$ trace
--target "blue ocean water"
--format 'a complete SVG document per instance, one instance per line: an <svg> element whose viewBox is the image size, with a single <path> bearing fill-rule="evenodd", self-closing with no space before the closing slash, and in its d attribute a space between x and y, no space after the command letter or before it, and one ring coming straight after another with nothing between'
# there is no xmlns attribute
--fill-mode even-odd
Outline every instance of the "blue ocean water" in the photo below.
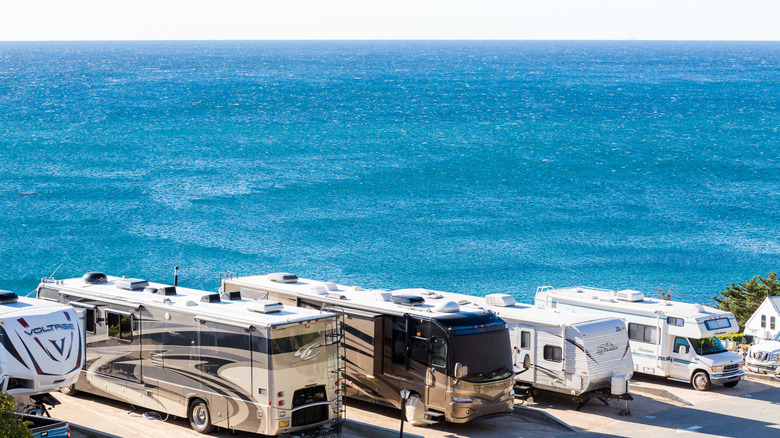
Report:
<svg viewBox="0 0 780 438"><path fill-rule="evenodd" d="M305 277L382 288L422 287L475 294L504 292L530 303L537 285L584 285L646 292L673 291L684 301L707 303L726 286L780 268L780 42L384 42L140 42L0 43L0 288L26 293L59 267L55 277L65 278L93 270L172 283L174 266L181 267L179 285L215 290L222 271L243 275L287 271Z"/></svg>

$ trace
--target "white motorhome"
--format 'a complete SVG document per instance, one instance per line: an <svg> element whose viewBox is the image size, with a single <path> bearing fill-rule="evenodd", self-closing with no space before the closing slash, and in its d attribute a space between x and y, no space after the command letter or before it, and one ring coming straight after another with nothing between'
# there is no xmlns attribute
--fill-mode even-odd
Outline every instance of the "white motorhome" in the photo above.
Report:
<svg viewBox="0 0 780 438"><path fill-rule="evenodd" d="M550 286L542 286L536 291L535 304L549 308L585 310L600 314L621 317L627 324L635 372L664 376L670 379L689 382L698 390L708 390L712 383L731 387L736 386L744 376L741 356L726 350L716 336L737 332L739 327L733 314L705 306L674 301L645 298L642 292L630 290L617 291L584 287L574 287L555 289Z"/></svg>
<svg viewBox="0 0 780 438"><path fill-rule="evenodd" d="M29 397L50 392L72 384L77 380L84 360L83 353L83 338L78 316L74 308L60 304L43 302L33 298L21 297L10 291L0 291L0 387L2 391L13 395L21 408L28 404Z"/></svg>
<svg viewBox="0 0 780 438"><path fill-rule="evenodd" d="M420 290L411 290L422 296L441 294L444 298L456 301L463 310L468 310L473 306L490 310L505 320L510 331L515 377L519 387L525 386L571 395L580 400L589 393L601 398L629 398L627 386L634 369L626 326L620 318L570 310L542 308L538 306L517 303L513 296L506 294L493 294L482 297L443 292Z"/></svg>
<svg viewBox="0 0 780 438"><path fill-rule="evenodd" d="M270 435L281 435L314 428L327 428L340 422L341 414L338 314L286 306L278 302L242 299L240 293L220 294L128 278L109 277L101 273L88 273L84 277L60 280L46 279L37 288L37 298L66 303L83 310L86 336L86 359L82 372L72 391L81 390L188 419L196 432L207 433L216 427Z"/></svg>
<svg viewBox="0 0 780 438"><path fill-rule="evenodd" d="M279 300L287 304L337 312L344 315L346 361L345 390L349 396L405 409L405 418L414 425L430 424L443 420L456 423L467 422L481 417L511 413L514 405L513 380L509 334L505 322L491 312L483 309L461 309L457 303L435 295L410 294L404 291L372 290L300 278L293 274L278 273L266 275L226 278L222 284L224 293L239 292L246 297ZM410 394L408 400L402 400L401 391Z"/></svg>

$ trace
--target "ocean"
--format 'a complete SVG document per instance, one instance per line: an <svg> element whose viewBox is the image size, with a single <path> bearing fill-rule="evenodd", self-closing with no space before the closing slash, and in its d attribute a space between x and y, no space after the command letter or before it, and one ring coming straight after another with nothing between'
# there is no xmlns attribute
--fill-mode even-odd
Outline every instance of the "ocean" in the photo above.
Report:
<svg viewBox="0 0 780 438"><path fill-rule="evenodd" d="M194 41L190 42L0 42L0 287L25 295L44 277L67 278L93 271L172 284L174 267L180 267L179 285L216 291L222 272L246 275L280 272L363 287L395 289L417 287L473 294L508 293L530 303L537 287L584 285L613 289L637 289L652 297L664 291L683 301L708 304L725 286L779 269L780 258L780 42L351 41Z"/></svg>

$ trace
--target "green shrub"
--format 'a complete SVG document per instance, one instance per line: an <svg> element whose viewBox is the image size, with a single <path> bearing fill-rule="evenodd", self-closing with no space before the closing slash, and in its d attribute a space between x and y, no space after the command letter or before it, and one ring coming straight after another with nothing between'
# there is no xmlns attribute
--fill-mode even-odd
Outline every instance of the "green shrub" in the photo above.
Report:
<svg viewBox="0 0 780 438"><path fill-rule="evenodd" d="M0 438L32 438L33 434L28 427L14 412L14 405L13 396L8 394L0 394Z"/></svg>

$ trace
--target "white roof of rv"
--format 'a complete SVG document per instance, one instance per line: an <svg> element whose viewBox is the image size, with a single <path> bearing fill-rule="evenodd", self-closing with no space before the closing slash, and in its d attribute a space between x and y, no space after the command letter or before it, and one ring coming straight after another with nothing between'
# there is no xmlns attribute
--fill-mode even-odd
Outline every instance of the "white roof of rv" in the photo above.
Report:
<svg viewBox="0 0 780 438"><path fill-rule="evenodd" d="M520 321L551 326L557 326L563 324L569 325L620 319L616 317L601 316L588 312L581 312L571 309L556 309L544 308L530 304L516 303L510 306L488 304L487 297L483 297L447 292L438 292L446 299L457 300L466 311L472 306L491 310L507 322Z"/></svg>
<svg viewBox="0 0 780 438"><path fill-rule="evenodd" d="M0 318L11 317L15 317L36 314L40 314L42 309L46 309L52 311L71 309L71 307L63 304L41 300L34 298L19 296L17 301L12 303L0 304Z"/></svg>
<svg viewBox="0 0 780 438"><path fill-rule="evenodd" d="M586 306L588 302L597 303L599 308L607 308L614 311L621 310L651 314L658 312L668 315L698 319L715 317L734 316L729 312L698 304L694 304L677 301L643 297L640 301L627 301L618 299L617 292L610 290L579 286L544 290L543 293L552 295L559 299L565 299Z"/></svg>
<svg viewBox="0 0 780 438"><path fill-rule="evenodd" d="M318 297L323 301L338 305L338 303L350 303L357 309L369 311L396 311L400 314L405 313L434 317L448 315L462 311L484 313L488 310L478 308L464 309L443 296L441 292L421 288L409 289L402 289L391 291L383 289L364 289L359 286L349 286L309 279L299 278L294 282L287 283L277 282L270 279L274 274L232 278L231 282L248 287L254 285L261 286L303 295L308 294ZM392 302L393 297L399 298L404 296L420 297L424 300L421 304L405 305Z"/></svg>
<svg viewBox="0 0 780 438"><path fill-rule="evenodd" d="M217 293L176 286L174 295L162 295L145 291L147 287L157 289L172 286L164 284L150 282L144 289L134 290L127 290L118 288L116 283L131 279L108 276L106 283L94 284L88 284L81 278L74 278L45 283L47 287L70 291L80 296L89 295L100 299L124 302L127 306L140 305L161 308L166 308L192 314L219 318L227 321L240 322L258 326L269 326L307 321L329 317L336 317L336 313L324 313L318 310L294 307L284 305L281 311L270 313L262 313L248 310L259 300L243 299L214 302L203 302L200 298Z"/></svg>

